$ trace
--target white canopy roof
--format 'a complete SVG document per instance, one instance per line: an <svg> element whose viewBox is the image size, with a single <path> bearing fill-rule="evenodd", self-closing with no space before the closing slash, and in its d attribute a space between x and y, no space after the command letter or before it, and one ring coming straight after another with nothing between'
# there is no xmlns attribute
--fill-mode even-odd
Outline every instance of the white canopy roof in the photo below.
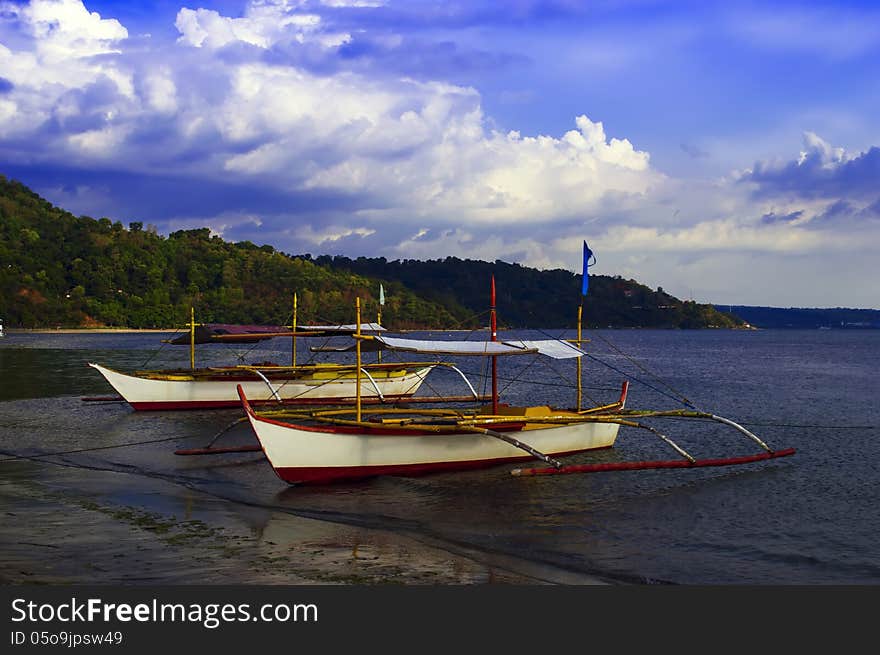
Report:
<svg viewBox="0 0 880 655"><path fill-rule="evenodd" d="M374 339L386 348L393 350L431 354L484 356L489 355L506 355L539 354L556 359L576 358L585 355L583 351L571 344L558 340L508 340L495 342L489 341L465 341L421 340L379 336Z"/></svg>

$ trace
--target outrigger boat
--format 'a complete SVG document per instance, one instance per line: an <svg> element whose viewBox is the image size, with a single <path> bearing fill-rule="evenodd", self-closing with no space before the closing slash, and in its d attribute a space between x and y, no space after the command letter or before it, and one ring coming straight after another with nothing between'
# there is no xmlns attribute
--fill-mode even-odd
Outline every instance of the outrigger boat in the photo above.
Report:
<svg viewBox="0 0 880 655"><path fill-rule="evenodd" d="M379 324L296 326L296 296L294 296L294 321L290 328L260 326L196 325L192 309L189 334L165 341L167 344L190 344L190 368L140 370L132 372L123 372L89 362L118 393L119 397L91 397L83 400L126 401L134 410L164 410L234 408L241 406L236 387L241 386L256 405L334 405L353 401L360 394L367 403L406 399L414 395L434 366L433 362L381 363L365 364L358 373L354 364L315 363L296 364L296 338L304 337L351 335L355 332L378 333L385 330ZM195 368L195 345L207 343L251 343L275 337L293 338L291 365L285 366L270 363Z"/></svg>
<svg viewBox="0 0 880 655"><path fill-rule="evenodd" d="M494 277L491 289L491 342L422 341L363 334L359 330L354 334L357 365L356 375L361 375L361 343L370 343L392 351L491 357L492 367L492 404L474 409L453 408L415 409L408 407L363 408L360 395L353 406L339 409L256 411L242 385L237 389L248 420L274 472L286 483L325 483L384 475L415 475L441 471L462 470L537 459L547 466L515 469L510 473L520 476L636 469L717 466L740 464L792 455L795 449L773 450L748 430L730 420L707 413L677 410L656 412L626 410L628 384L625 380L617 402L581 410L581 367L582 349L581 310L578 314L577 340L497 341ZM560 359L578 358L577 406L572 409L559 409L548 406L512 407L499 402L497 387L497 357L537 354ZM715 459L696 459L656 429L641 422L646 417L708 418L729 425L759 444L763 451L755 456ZM656 435L680 455L682 460L563 465L557 458L582 452L613 447L621 426L642 428ZM360 320L360 300L357 304L357 324Z"/></svg>
<svg viewBox="0 0 880 655"><path fill-rule="evenodd" d="M93 363L88 364L98 371L133 409L143 411L156 410L207 409L240 407L236 388L241 385L258 405L325 405L352 402L356 394L356 386L363 386L364 403L408 399L416 392L435 364L429 363L368 364L361 375L357 377L354 365L320 363L300 366L258 365L243 365L189 369L146 370L124 373Z"/></svg>

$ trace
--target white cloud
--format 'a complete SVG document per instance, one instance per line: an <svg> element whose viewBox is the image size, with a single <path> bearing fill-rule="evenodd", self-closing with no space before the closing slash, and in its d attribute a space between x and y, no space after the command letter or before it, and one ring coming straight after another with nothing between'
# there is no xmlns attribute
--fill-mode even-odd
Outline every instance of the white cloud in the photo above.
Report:
<svg viewBox="0 0 880 655"><path fill-rule="evenodd" d="M69 58L80 58L119 52L115 46L117 42L128 37L128 31L116 19L104 19L96 12L89 12L80 0L33 0L30 4L20 7L4 3L3 10L13 16L18 15L20 19L29 29L36 42L40 58L46 63L60 62Z"/></svg>
<svg viewBox="0 0 880 655"><path fill-rule="evenodd" d="M87 131L72 135L68 139L72 148L87 158L106 159L123 143L128 134L128 129L124 126L110 126L102 129Z"/></svg>
<svg viewBox="0 0 880 655"><path fill-rule="evenodd" d="M160 67L146 73L143 80L144 90L144 98L148 106L160 114L172 114L178 109L177 94L177 88L170 70L166 67Z"/></svg>
<svg viewBox="0 0 880 655"><path fill-rule="evenodd" d="M405 207L423 217L462 219L483 223L500 221L543 222L580 216L595 210L600 202L610 195L628 196L644 194L663 177L649 168L647 153L636 151L628 141L616 139L607 140L601 123L594 123L585 116L577 117L578 128L558 138L548 136L524 137L516 132L505 134L484 132L482 111L477 107L455 114L443 113L441 121L436 121L429 103L422 112L399 117L385 116L376 133L399 133L405 121L427 140L405 161L382 161L388 153L356 151L353 156L330 168L320 170L309 178L307 185L312 188L361 190L377 194L392 193L398 207ZM433 102L443 103L442 96Z"/></svg>
<svg viewBox="0 0 880 655"><path fill-rule="evenodd" d="M234 42L242 42L265 49L287 38L300 43L315 42L327 47L337 47L350 40L350 34L322 30L320 15L301 11L307 3L284 0L254 0L247 5L243 16L239 18L223 16L215 10L182 8L178 13L175 24L181 35L178 42L195 47L219 48Z"/></svg>
<svg viewBox="0 0 880 655"><path fill-rule="evenodd" d="M820 164L823 168L832 168L848 159L845 149L839 147L835 148L813 132L807 131L804 135L805 150L800 152L798 159L798 165L802 165L806 163L810 156L814 154L818 157Z"/></svg>
<svg viewBox="0 0 880 655"><path fill-rule="evenodd" d="M332 225L326 226L319 231L308 225L301 228L294 230L296 237L308 244L320 246L325 246L349 237L355 237L364 238L375 234L376 230L361 227L353 228Z"/></svg>
<svg viewBox="0 0 880 655"><path fill-rule="evenodd" d="M111 82L116 92L125 99L133 99L134 93L131 73L112 61L120 52L117 45L128 37L128 31L115 19L103 19L96 13L87 11L79 0L33 0L29 5L4 4L0 10L0 39L10 34L9 44L24 42L24 47L13 49L0 44L0 72L14 87L4 101L13 105L11 120L0 131L5 136L21 136L38 130L55 115L63 121L83 112L82 101L64 95L73 90L82 90L105 79Z"/></svg>

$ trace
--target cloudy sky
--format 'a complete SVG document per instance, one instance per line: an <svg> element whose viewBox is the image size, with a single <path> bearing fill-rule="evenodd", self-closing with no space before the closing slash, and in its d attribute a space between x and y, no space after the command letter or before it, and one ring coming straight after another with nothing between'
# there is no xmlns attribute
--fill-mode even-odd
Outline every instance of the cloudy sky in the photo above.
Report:
<svg viewBox="0 0 880 655"><path fill-rule="evenodd" d="M0 171L76 214L155 225L160 233L206 225L228 240L271 244L283 252L424 259L453 256L580 271L580 244L586 238L599 260L591 272L624 276L700 302L786 306L880 307L880 6L873 2L583 0L192 0L32 0L0 0Z"/></svg>

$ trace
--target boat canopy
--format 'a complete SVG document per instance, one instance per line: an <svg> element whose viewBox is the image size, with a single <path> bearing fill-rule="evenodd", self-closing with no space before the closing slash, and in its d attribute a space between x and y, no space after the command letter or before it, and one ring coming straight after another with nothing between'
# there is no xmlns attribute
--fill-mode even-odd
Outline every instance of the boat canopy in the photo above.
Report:
<svg viewBox="0 0 880 655"><path fill-rule="evenodd" d="M250 343L280 337L295 337L299 336L308 337L350 335L356 332L358 327L354 324L339 325L297 326L297 332L292 331L286 326L237 325L231 324L202 324L195 326L194 343L201 344L216 342L235 343ZM189 345L192 337L187 333L162 342L177 345ZM365 333L384 331L383 327L376 323L361 323L361 331Z"/></svg>
<svg viewBox="0 0 880 655"><path fill-rule="evenodd" d="M496 356L538 354L557 359L577 358L586 354L584 351L564 341L552 339L546 340L518 340L510 339L501 341L423 340L383 336L376 336L362 343L362 349L368 351L383 349L416 353L467 356ZM356 345L347 345L342 347L311 347L312 352L352 352Z"/></svg>
<svg viewBox="0 0 880 655"><path fill-rule="evenodd" d="M205 323L195 326L192 337L188 332L171 339L163 340L161 342L176 345L189 345L191 340L197 344L202 344L214 342L239 343L247 343L269 339L278 336L291 336L292 332L287 328L280 326L241 325Z"/></svg>
<svg viewBox="0 0 880 655"><path fill-rule="evenodd" d="M486 356L533 354L539 354L556 359L576 358L585 355L583 351L571 344L558 340L518 340L488 341L465 341L419 340L381 336L376 336L375 340L382 344L386 349L430 354Z"/></svg>

